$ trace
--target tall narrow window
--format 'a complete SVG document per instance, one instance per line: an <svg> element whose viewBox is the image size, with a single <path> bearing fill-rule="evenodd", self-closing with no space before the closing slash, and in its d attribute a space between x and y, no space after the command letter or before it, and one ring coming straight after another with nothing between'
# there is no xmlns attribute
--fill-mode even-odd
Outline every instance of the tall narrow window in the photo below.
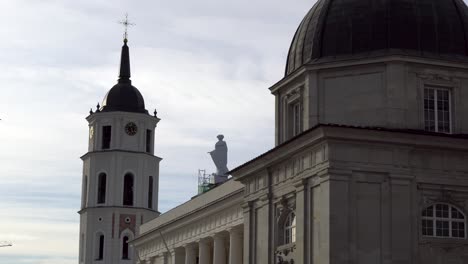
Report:
<svg viewBox="0 0 468 264"><path fill-rule="evenodd" d="M110 148L111 138L111 126L103 126L102 144L102 149L108 149Z"/></svg>
<svg viewBox="0 0 468 264"><path fill-rule="evenodd" d="M151 138L152 132L151 130L147 130L146 133L146 152L150 153L151 151Z"/></svg>
<svg viewBox="0 0 468 264"><path fill-rule="evenodd" d="M133 194L134 182L134 178L132 174L129 173L124 176L124 186L123 201L123 205L132 206L133 204Z"/></svg>
<svg viewBox="0 0 468 264"><path fill-rule="evenodd" d="M106 195L106 174L104 173L100 173L98 179L98 197L97 202L98 204L102 204L105 203Z"/></svg>
<svg viewBox="0 0 468 264"><path fill-rule="evenodd" d="M152 209L153 207L153 176L149 176L148 191L148 208Z"/></svg>
<svg viewBox="0 0 468 264"><path fill-rule="evenodd" d="M96 255L95 259L98 260L103 260L104 254L104 236L103 234L99 234L97 238L97 248Z"/></svg>
<svg viewBox="0 0 468 264"><path fill-rule="evenodd" d="M290 138L296 136L302 132L302 107L300 102L299 101L295 101L288 104L288 133Z"/></svg>
<svg viewBox="0 0 468 264"><path fill-rule="evenodd" d="M129 240L128 236L124 236L123 238L122 245L122 259L128 260L129 258L129 249L128 240Z"/></svg>
<svg viewBox="0 0 468 264"><path fill-rule="evenodd" d="M424 112L425 130L434 132L449 133L451 132L451 110L450 112L451 104L450 91L447 89L431 87L424 89Z"/></svg>

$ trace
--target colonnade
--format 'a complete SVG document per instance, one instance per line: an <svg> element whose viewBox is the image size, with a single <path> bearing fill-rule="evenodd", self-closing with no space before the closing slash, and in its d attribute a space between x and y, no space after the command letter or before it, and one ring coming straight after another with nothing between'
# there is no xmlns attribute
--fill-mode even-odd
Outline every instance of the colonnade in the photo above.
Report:
<svg viewBox="0 0 468 264"><path fill-rule="evenodd" d="M243 240L242 229L238 228L237 228L221 232L209 237L205 237L200 239L195 242L187 244L182 247L175 248L168 257L167 263L174 264L242 264L243 260Z"/></svg>

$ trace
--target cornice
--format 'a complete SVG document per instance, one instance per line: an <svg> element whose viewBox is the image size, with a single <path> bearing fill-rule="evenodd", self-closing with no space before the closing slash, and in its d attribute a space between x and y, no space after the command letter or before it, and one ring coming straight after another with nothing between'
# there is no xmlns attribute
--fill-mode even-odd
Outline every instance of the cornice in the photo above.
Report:
<svg viewBox="0 0 468 264"><path fill-rule="evenodd" d="M156 213L159 215L161 214L159 211L143 207L124 206L96 206L92 207L86 207L81 209L76 213L80 214L85 213L89 210L98 209L100 210L105 209L113 209L138 210L143 210L151 212Z"/></svg>
<svg viewBox="0 0 468 264"><path fill-rule="evenodd" d="M452 60L422 57L407 55L385 55L370 57L361 56L352 56L338 60L328 60L324 59L312 62L304 65L299 68L270 87L269 89L273 95L274 94L285 85L291 82L296 81L298 77L306 74L311 71L323 70L335 68L340 68L382 63L397 62L422 64L468 70L468 65L466 61Z"/></svg>
<svg viewBox="0 0 468 264"><path fill-rule="evenodd" d="M87 152L87 153L80 157L83 160L87 158L88 156L96 154L98 155L100 154L117 152L118 153L125 153L138 154L146 156L149 156L158 159L158 161L161 161L163 159L150 153L144 152L127 150L119 149L107 149L105 150L100 150Z"/></svg>
<svg viewBox="0 0 468 264"><path fill-rule="evenodd" d="M402 147L412 147L448 149L463 151L468 151L468 135L464 134L446 134L415 130L394 129L367 127L360 127L330 124L320 124L305 131L299 135L287 141L234 169L229 172L237 181L242 181L242 179L255 173L259 170L263 168L290 158L296 153L302 150L322 142L343 142L347 141L378 144L389 144L398 145Z"/></svg>

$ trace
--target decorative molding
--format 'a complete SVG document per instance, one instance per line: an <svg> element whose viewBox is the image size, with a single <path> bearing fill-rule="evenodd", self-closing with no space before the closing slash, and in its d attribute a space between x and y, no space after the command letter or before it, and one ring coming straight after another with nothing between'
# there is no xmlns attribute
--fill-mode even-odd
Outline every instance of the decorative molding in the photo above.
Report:
<svg viewBox="0 0 468 264"><path fill-rule="evenodd" d="M329 160L326 154L327 150L327 145L324 144L319 146L305 152L301 152L300 154L293 156L287 160L271 168L272 174L272 184L276 185L284 182L290 179L298 177L305 177L309 178L314 174L312 170L325 163Z"/></svg>
<svg viewBox="0 0 468 264"><path fill-rule="evenodd" d="M303 86L299 86L289 90L285 95L285 98L288 99L288 102L292 101L296 99L297 99L302 96L302 94Z"/></svg>
<svg viewBox="0 0 468 264"><path fill-rule="evenodd" d="M437 73L416 73L416 76L421 79L425 80L438 81L445 81L450 82L454 80L455 79L451 76L449 76Z"/></svg>
<svg viewBox="0 0 468 264"><path fill-rule="evenodd" d="M294 258L294 253L296 249L296 244L294 243L292 244L284 245L277 247L276 251L275 252L275 263L278 264L293 264L295 263Z"/></svg>
<svg viewBox="0 0 468 264"><path fill-rule="evenodd" d="M441 185L439 189L427 189L422 186L418 184L417 188L423 192L419 201L419 205L421 210L433 204L438 203L445 203L450 204L462 210L465 214L468 213L468 199L464 199L456 196L459 192L455 190L451 190Z"/></svg>

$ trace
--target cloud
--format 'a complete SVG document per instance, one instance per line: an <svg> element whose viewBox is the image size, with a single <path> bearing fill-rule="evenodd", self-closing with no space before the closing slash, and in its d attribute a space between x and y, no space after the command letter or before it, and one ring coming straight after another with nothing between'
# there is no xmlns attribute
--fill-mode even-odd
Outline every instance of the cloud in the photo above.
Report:
<svg viewBox="0 0 468 264"><path fill-rule="evenodd" d="M70 208L56 209L54 205L48 206L44 204L32 207L28 204L25 204L12 202L7 205L2 203L2 212L0 212L0 233L3 240L11 241L13 245L12 247L3 248L0 259L0 263L30 263L28 262L21 262L31 256L43 256L40 258L47 258L51 256L55 258L70 258L76 255L77 247L71 245L77 245L78 235L78 222L75 217L74 219L67 219ZM10 262L2 262L2 259L9 259ZM18 262L11 262L14 258L18 259Z"/></svg>
<svg viewBox="0 0 468 264"><path fill-rule="evenodd" d="M0 43L0 77L2 81L0 103L0 190L2 197L0 204L0 240L13 240L14 247L2 249L0 263L77 263L79 216L76 212L80 205L82 161L78 158L87 151L87 114L116 82L120 52L122 28L116 23L126 11L137 25L130 30L130 43L133 81L145 97L148 110L157 109L162 120L156 131L156 154L162 158L160 173L159 209L165 211L196 195L198 169L206 169L209 174L216 170L207 152L213 149L217 133L225 134L229 150L229 168L233 168L273 147L274 99L267 88L282 78L287 51L296 27L311 5L310 1L300 0L290 5L278 0L238 1L231 2L211 0L189 1L110 1L106 0L54 1L17 0L0 2L4 24L0 24L0 35L5 36Z"/></svg>

